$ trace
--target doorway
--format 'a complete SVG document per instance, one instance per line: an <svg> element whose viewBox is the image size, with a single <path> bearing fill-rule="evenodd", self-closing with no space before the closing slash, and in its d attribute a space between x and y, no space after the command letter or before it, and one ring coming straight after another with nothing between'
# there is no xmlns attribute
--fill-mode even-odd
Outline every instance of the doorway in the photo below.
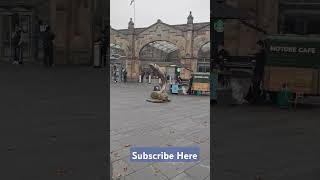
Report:
<svg viewBox="0 0 320 180"><path fill-rule="evenodd" d="M18 8L9 9L1 8L0 6L0 58L1 60L10 61L13 53L12 52L12 38L15 28L16 24L17 25L21 28L23 32L21 36L23 40L22 48L23 50L22 54L23 56L24 61L29 61L32 57L32 14L31 10L24 9Z"/></svg>
<svg viewBox="0 0 320 180"><path fill-rule="evenodd" d="M3 12L3 8L1 13L0 11L0 59L2 60L6 60L10 58L11 56L11 36L12 28L11 30L12 25L11 21L11 17L8 12Z"/></svg>

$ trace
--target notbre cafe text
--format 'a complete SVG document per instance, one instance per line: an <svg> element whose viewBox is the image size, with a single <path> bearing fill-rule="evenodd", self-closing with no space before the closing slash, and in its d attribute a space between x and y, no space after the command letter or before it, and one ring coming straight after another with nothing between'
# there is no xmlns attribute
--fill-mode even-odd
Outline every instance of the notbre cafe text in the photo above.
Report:
<svg viewBox="0 0 320 180"><path fill-rule="evenodd" d="M284 53L300 53L313 54L317 53L317 49L315 48L298 47L293 47L277 46L270 46L270 50L271 52Z"/></svg>

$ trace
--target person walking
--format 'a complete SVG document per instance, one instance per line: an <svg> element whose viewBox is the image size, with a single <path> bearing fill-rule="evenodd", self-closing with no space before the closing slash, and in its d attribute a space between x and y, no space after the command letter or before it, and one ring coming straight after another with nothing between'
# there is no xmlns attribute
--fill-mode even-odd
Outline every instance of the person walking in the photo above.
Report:
<svg viewBox="0 0 320 180"><path fill-rule="evenodd" d="M188 93L189 95L193 94L192 90L193 80L193 76L191 76L191 78L189 80L189 86Z"/></svg>
<svg viewBox="0 0 320 180"><path fill-rule="evenodd" d="M23 54L24 50L24 48L23 50L25 44L26 44L28 36L27 38L27 32L25 31L20 27L19 26L20 40L18 44L19 52L19 62L17 63L22 64L24 64Z"/></svg>
<svg viewBox="0 0 320 180"><path fill-rule="evenodd" d="M142 71L141 78L141 83L145 82L144 81L144 77L145 73L146 72Z"/></svg>
<svg viewBox="0 0 320 180"><path fill-rule="evenodd" d="M177 76L176 80L177 84L182 84L182 78L179 76Z"/></svg>
<svg viewBox="0 0 320 180"><path fill-rule="evenodd" d="M117 68L115 64L113 67L113 74L114 82L117 82Z"/></svg>
<svg viewBox="0 0 320 180"><path fill-rule="evenodd" d="M258 81L262 81L263 79L264 70L265 60L265 55L266 53L265 46L264 42L260 40L260 41L257 42L258 47L258 51L255 55L256 63L256 65L254 69L254 75Z"/></svg>
<svg viewBox="0 0 320 180"><path fill-rule="evenodd" d="M218 81L221 82L224 87L228 87L229 85L229 80L230 78L226 73L228 69L227 67L226 69L226 62L229 58L229 54L227 50L225 50L223 43L218 46L217 58L218 62L218 66L220 70L220 71L224 72L218 77Z"/></svg>
<svg viewBox="0 0 320 180"><path fill-rule="evenodd" d="M127 72L125 68L123 74L124 83L128 82L127 81Z"/></svg>
<svg viewBox="0 0 320 180"><path fill-rule="evenodd" d="M149 74L151 74L147 71L145 76L146 82L148 82Z"/></svg>
<svg viewBox="0 0 320 180"><path fill-rule="evenodd" d="M102 30L101 35L101 59L100 61L103 67L106 67L107 51L107 37L108 39L107 31L107 27L106 27Z"/></svg>
<svg viewBox="0 0 320 180"><path fill-rule="evenodd" d="M51 27L49 26L48 25L44 34L44 44L43 42L44 48L44 65L48 67L52 67L54 65L53 58L53 40L55 39L55 35L54 34L51 30Z"/></svg>
<svg viewBox="0 0 320 180"><path fill-rule="evenodd" d="M255 66L253 70L253 75L249 89L247 94L245 98L245 100L249 101L251 103L256 103L259 98L262 94L263 92L260 87L262 83L263 79L264 71L266 49L265 48L265 43L262 41L260 40L256 43L258 48L256 53L255 54L255 58L256 62Z"/></svg>
<svg viewBox="0 0 320 180"><path fill-rule="evenodd" d="M254 78L252 79L252 83L253 97L252 101L255 102L261 94L262 92L260 88L261 85L263 80L264 71L266 50L265 49L265 45L263 41L261 40L257 41L258 51L255 55L256 61L256 65L254 69Z"/></svg>
<svg viewBox="0 0 320 180"><path fill-rule="evenodd" d="M13 64L19 64L20 54L21 37L21 31L18 26L19 25L16 25L15 29L15 33L14 31L12 38L13 54Z"/></svg>
<svg viewBox="0 0 320 180"><path fill-rule="evenodd" d="M218 56L218 62L221 70L225 70L225 61L227 61L229 57L229 54L227 50L225 49L223 44L219 45L218 49L218 53L217 58Z"/></svg>
<svg viewBox="0 0 320 180"><path fill-rule="evenodd" d="M116 82L121 82L120 75L121 73L118 67L116 70Z"/></svg>

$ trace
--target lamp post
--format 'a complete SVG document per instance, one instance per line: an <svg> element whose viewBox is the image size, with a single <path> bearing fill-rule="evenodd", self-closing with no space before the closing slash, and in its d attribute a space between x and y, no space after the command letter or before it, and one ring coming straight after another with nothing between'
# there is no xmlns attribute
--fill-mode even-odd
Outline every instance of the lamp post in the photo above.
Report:
<svg viewBox="0 0 320 180"><path fill-rule="evenodd" d="M136 23L135 18L135 0L131 0L130 6L131 5L133 4L134 18L134 22L133 22L134 24L132 34L132 55L131 70L131 78L132 78L135 66L134 59L135 61L135 27Z"/></svg>

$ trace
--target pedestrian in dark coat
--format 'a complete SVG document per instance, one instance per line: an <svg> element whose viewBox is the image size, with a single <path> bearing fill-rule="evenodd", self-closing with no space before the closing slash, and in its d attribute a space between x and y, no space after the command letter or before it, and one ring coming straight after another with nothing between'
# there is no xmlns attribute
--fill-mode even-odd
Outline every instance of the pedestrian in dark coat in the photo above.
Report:
<svg viewBox="0 0 320 180"><path fill-rule="evenodd" d="M127 80L127 73L126 68L123 73L124 81L126 84Z"/></svg>
<svg viewBox="0 0 320 180"><path fill-rule="evenodd" d="M106 67L106 62L107 56L106 58L107 52L107 40L108 36L107 31L107 27L105 27L103 31L101 33L101 63L103 67Z"/></svg>
<svg viewBox="0 0 320 180"><path fill-rule="evenodd" d="M19 61L20 57L20 53L21 37L22 39L21 35L21 31L18 26L17 24L16 27L14 34L13 32L12 40L13 54L13 64L18 64L20 60Z"/></svg>
<svg viewBox="0 0 320 180"><path fill-rule="evenodd" d="M54 62L53 61L53 40L55 39L55 35L54 34L51 30L51 27L49 26L48 25L44 34L44 44L43 42L44 48L44 65L50 67L52 67Z"/></svg>

